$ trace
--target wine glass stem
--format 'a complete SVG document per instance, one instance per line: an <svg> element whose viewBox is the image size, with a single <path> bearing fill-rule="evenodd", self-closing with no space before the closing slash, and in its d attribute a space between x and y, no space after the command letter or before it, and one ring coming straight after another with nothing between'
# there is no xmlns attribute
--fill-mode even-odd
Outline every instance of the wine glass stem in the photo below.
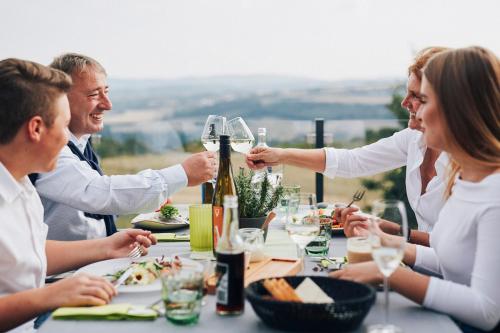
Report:
<svg viewBox="0 0 500 333"><path fill-rule="evenodd" d="M385 324L387 325L389 322L389 299L388 286L389 282L388 281L388 277L384 276L384 287L385 305Z"/></svg>

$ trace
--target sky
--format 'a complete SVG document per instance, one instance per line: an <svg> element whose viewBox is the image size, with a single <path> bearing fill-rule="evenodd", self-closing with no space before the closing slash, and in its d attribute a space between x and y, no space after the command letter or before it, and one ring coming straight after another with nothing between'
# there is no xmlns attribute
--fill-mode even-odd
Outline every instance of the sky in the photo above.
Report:
<svg viewBox="0 0 500 333"><path fill-rule="evenodd" d="M438 45L453 47L481 45L500 55L500 0L230 0L0 0L0 59L16 57L48 64L55 56L65 52L80 52L95 58L103 64L112 78L172 78L227 75L256 75L263 74L295 76L327 80L388 78L403 77L415 51L427 46Z"/></svg>

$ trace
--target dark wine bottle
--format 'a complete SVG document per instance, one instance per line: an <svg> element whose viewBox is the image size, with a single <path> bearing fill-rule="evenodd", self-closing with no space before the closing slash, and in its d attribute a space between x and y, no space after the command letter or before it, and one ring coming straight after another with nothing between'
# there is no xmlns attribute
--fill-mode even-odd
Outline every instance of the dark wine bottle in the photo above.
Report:
<svg viewBox="0 0 500 333"><path fill-rule="evenodd" d="M206 182L201 185L201 191L202 203L205 204L212 204L214 189L215 184L214 184L210 182Z"/></svg>
<svg viewBox="0 0 500 333"><path fill-rule="evenodd" d="M213 248L214 256L218 239L222 234L224 207L224 195L236 195L235 185L232 171L230 155L231 150L230 145L230 136L226 135L220 135L220 152L219 167L212 202L212 220L213 242Z"/></svg>
<svg viewBox="0 0 500 333"><path fill-rule="evenodd" d="M217 262L216 269L217 280L216 289L216 312L220 315L238 315L243 313L244 309L244 249L243 242L238 233L239 226L238 217L238 200L237 196L227 194L224 198L224 215L223 230L216 249L216 258Z"/></svg>

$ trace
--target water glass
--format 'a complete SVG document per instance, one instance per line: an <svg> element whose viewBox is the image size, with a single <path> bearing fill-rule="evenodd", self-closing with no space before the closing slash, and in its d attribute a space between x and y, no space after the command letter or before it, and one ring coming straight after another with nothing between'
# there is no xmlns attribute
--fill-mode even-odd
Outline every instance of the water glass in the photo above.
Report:
<svg viewBox="0 0 500 333"><path fill-rule="evenodd" d="M294 208L290 208L290 199L292 195L296 195L300 194L301 186L299 185L283 185L283 197L279 201L277 208L278 214L280 215L280 219L284 222L282 223L285 224L290 215L295 213Z"/></svg>
<svg viewBox="0 0 500 333"><path fill-rule="evenodd" d="M200 270L185 268L180 270L166 273L161 276L162 286L162 296L165 307L165 315L168 320L175 324L184 325L188 325L197 323L200 315L204 283L203 274Z"/></svg>
<svg viewBox="0 0 500 333"><path fill-rule="evenodd" d="M264 230L257 228L241 228L238 232L244 243L245 253L249 252L250 262L258 262L263 260L267 257L264 253Z"/></svg>
<svg viewBox="0 0 500 333"><path fill-rule="evenodd" d="M195 204L189 206L190 234L190 241L191 251L196 252L212 252L212 205L208 204Z"/></svg>
<svg viewBox="0 0 500 333"><path fill-rule="evenodd" d="M348 263L351 264L363 262L372 260L372 241L370 237L351 237L347 239L347 255Z"/></svg>
<svg viewBox="0 0 500 333"><path fill-rule="evenodd" d="M320 218L320 234L312 241L305 247L305 252L307 256L314 257L321 257L328 256L331 237L332 219L330 218Z"/></svg>

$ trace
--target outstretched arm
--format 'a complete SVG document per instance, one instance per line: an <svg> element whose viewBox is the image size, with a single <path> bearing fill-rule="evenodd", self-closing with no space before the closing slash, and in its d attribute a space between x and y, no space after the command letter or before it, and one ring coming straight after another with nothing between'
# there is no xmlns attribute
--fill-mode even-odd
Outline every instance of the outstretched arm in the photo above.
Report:
<svg viewBox="0 0 500 333"><path fill-rule="evenodd" d="M326 161L324 149L302 149L288 148L284 149L280 148L262 147L254 147L246 157L246 162L249 168L254 170L263 168L267 166L272 166L280 164L286 164L309 169L320 173L325 171L325 161Z"/></svg>

